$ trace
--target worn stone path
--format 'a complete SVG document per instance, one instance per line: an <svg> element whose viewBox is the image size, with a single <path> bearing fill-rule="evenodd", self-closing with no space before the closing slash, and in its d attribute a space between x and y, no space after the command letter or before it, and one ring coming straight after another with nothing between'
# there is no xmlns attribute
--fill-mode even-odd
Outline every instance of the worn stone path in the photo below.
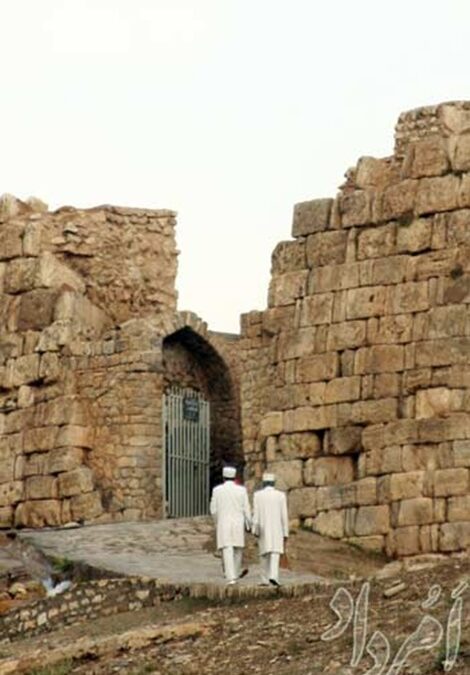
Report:
<svg viewBox="0 0 470 675"><path fill-rule="evenodd" d="M205 517L149 522L132 522L85 526L74 528L22 531L21 536L51 556L84 563L93 567L125 575L149 577L172 583L209 583L224 584L221 561L214 553L212 519ZM289 570L281 570L282 583L288 585L315 582L327 580L317 575ZM259 584L259 565L249 565L249 574L238 583L245 585Z"/></svg>

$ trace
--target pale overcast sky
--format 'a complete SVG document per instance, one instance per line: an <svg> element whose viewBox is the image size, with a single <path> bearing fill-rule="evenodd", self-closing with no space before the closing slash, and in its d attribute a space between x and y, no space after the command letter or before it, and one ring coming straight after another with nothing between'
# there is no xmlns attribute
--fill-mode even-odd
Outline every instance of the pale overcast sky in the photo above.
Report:
<svg viewBox="0 0 470 675"><path fill-rule="evenodd" d="M400 111L446 100L470 98L469 60L470 4L466 0L215 0L0 0L1 115L0 190L22 197L39 196L53 208L65 204L86 207L104 203L178 210L179 277L180 309L193 309L216 330L238 331L240 312L265 308L272 250L278 241L289 238L293 203L311 198L333 196L346 170L362 155L385 156L392 153L394 125Z"/></svg>

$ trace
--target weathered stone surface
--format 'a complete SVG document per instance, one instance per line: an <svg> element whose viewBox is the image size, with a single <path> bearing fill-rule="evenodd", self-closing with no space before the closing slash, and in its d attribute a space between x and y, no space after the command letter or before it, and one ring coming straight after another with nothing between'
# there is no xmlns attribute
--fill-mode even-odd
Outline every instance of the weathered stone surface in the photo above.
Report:
<svg viewBox="0 0 470 675"><path fill-rule="evenodd" d="M433 500L425 497L418 498L406 499L399 503L397 523L398 526L421 525L434 522Z"/></svg>
<svg viewBox="0 0 470 675"><path fill-rule="evenodd" d="M338 203L342 226L346 228L363 225L370 223L372 218L372 192L367 190L358 190L348 194L344 194L339 197Z"/></svg>
<svg viewBox="0 0 470 675"><path fill-rule="evenodd" d="M429 219L417 219L407 226L402 226L397 229L397 253L405 253L409 252L414 253L431 248L432 232L432 221Z"/></svg>
<svg viewBox="0 0 470 675"><path fill-rule="evenodd" d="M341 427L330 429L327 434L327 442L326 444L327 452L336 455L341 455L351 453L358 453L362 447L362 427L358 426L341 426Z"/></svg>
<svg viewBox="0 0 470 675"><path fill-rule="evenodd" d="M316 513L316 489L307 487L308 488L298 488L290 490L288 496L288 510L290 518L305 517L313 517Z"/></svg>
<svg viewBox="0 0 470 675"><path fill-rule="evenodd" d="M33 527L56 526L60 525L61 521L60 514L60 501L56 500L38 500L36 501L27 501L20 503L16 509L14 518L15 526Z"/></svg>
<svg viewBox="0 0 470 675"><path fill-rule="evenodd" d="M57 480L51 476L33 476L26 479L25 484L25 498L30 500L39 499L54 499L58 497L57 484Z"/></svg>
<svg viewBox="0 0 470 675"><path fill-rule="evenodd" d="M306 293L308 273L306 269L301 271L289 272L272 278L269 291L268 301L270 306L280 306L292 304L298 299L303 297Z"/></svg>
<svg viewBox="0 0 470 675"><path fill-rule="evenodd" d="M423 496L425 477L424 471L411 471L407 473L396 473L385 476L378 481L378 496L379 502L384 503L405 499L409 499Z"/></svg>
<svg viewBox="0 0 470 675"><path fill-rule="evenodd" d="M470 521L470 495L466 495L462 496L456 497L451 497L448 501L448 505L447 520L451 522L456 521Z"/></svg>
<svg viewBox="0 0 470 675"><path fill-rule="evenodd" d="M390 520L389 507L385 505L381 505L379 506L362 506L358 508L355 523L355 534L359 536L363 536L379 534L386 534L390 529Z"/></svg>
<svg viewBox="0 0 470 675"><path fill-rule="evenodd" d="M371 258L381 258L394 255L396 248L395 244L397 228L396 223L393 222L383 226L371 228L360 232L358 237L357 252L357 256L359 260Z"/></svg>
<svg viewBox="0 0 470 675"><path fill-rule="evenodd" d="M450 169L447 149L444 140L437 136L421 140L408 146L404 161L403 170L404 177L417 178L433 176L439 176L446 173Z"/></svg>
<svg viewBox="0 0 470 675"><path fill-rule="evenodd" d="M68 497L92 491L94 486L93 475L91 470L88 467L82 466L63 473L59 473L58 482L59 493L61 497Z"/></svg>
<svg viewBox="0 0 470 675"><path fill-rule="evenodd" d="M457 176L449 175L441 177L423 178L419 183L415 207L416 213L420 215L444 211L452 210L458 207L459 195L459 180Z"/></svg>
<svg viewBox="0 0 470 675"><path fill-rule="evenodd" d="M288 461L280 461L274 462L268 465L268 470L276 475L276 486L282 490L287 490L293 488L298 488L302 486L302 461L298 460L292 460Z"/></svg>
<svg viewBox="0 0 470 675"><path fill-rule="evenodd" d="M433 492L435 496L447 497L453 495L462 495L467 493L469 489L469 471L465 468L450 468L448 469L442 469L434 471L433 480Z"/></svg>
<svg viewBox="0 0 470 675"><path fill-rule="evenodd" d="M340 510L332 510L330 511L325 511L318 514L313 521L313 530L318 533L325 536L336 539L344 537L344 511Z"/></svg>
<svg viewBox="0 0 470 675"><path fill-rule="evenodd" d="M298 382L313 382L323 380L330 380L334 378L338 371L338 355L334 352L327 352L329 353L315 355L307 358L300 359L297 365L297 371L296 376Z"/></svg>
<svg viewBox="0 0 470 675"><path fill-rule="evenodd" d="M289 433L303 431L313 431L327 428L335 425L336 419L336 411L334 406L306 407L285 411L283 420L284 432Z"/></svg>
<svg viewBox="0 0 470 675"><path fill-rule="evenodd" d="M20 299L18 314L17 325L18 330L22 331L29 330L40 330L51 324L53 320L54 308L58 296L56 290L38 289L23 294Z"/></svg>
<svg viewBox="0 0 470 675"><path fill-rule="evenodd" d="M376 209L375 218L380 221L386 221L406 216L413 212L415 205L416 195L418 187L418 181L412 180L405 180L385 189L382 195L382 199L378 201Z"/></svg>
<svg viewBox="0 0 470 675"><path fill-rule="evenodd" d="M319 486L351 483L354 479L354 466L352 458L348 457L321 457L314 459L308 459L305 463L303 476L304 482L308 485L314 485Z"/></svg>
<svg viewBox="0 0 470 675"><path fill-rule="evenodd" d="M321 442L319 437L317 434L310 432L300 433L282 434L279 439L279 449L285 458L306 458L316 456L321 452Z"/></svg>
<svg viewBox="0 0 470 675"><path fill-rule="evenodd" d="M324 294L318 294L306 297L302 302L301 308L300 321L300 326L311 326L321 324L330 324L332 316L334 297L332 293L326 293Z"/></svg>
<svg viewBox="0 0 470 675"><path fill-rule="evenodd" d="M22 237L24 226L19 224L9 224L0 226L0 260L7 260L18 257L22 255Z"/></svg>
<svg viewBox="0 0 470 675"><path fill-rule="evenodd" d="M443 416L450 412L452 400L452 392L448 388L442 387L438 387L425 390L418 391L416 395L416 418L431 418L437 416Z"/></svg>
<svg viewBox="0 0 470 675"><path fill-rule="evenodd" d="M97 491L73 496L70 501L70 506L72 517L74 521L90 521L99 516L103 511L100 494Z"/></svg>
<svg viewBox="0 0 470 675"><path fill-rule="evenodd" d="M333 199L317 199L315 200L299 203L294 206L292 233L292 237L299 237L318 232L328 228Z"/></svg>
<svg viewBox="0 0 470 675"><path fill-rule="evenodd" d="M343 264L346 260L346 250L348 233L345 231L331 231L310 235L307 239L307 263L309 267L321 266L331 264Z"/></svg>

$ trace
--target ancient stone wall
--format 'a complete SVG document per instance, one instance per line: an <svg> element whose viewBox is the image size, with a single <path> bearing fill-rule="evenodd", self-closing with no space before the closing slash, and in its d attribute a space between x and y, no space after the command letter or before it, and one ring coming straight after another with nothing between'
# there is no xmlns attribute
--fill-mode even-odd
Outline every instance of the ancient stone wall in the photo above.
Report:
<svg viewBox="0 0 470 675"><path fill-rule="evenodd" d="M278 474L280 486L288 490L291 517L320 533L400 556L439 551L452 552L470 547L470 104L452 103L404 113L397 124L396 155L385 159L361 158L335 199L321 199L295 205L291 240L282 242L274 249L267 310L244 315L242 323L242 416L244 449L250 483L258 481L266 467Z"/></svg>
<svg viewBox="0 0 470 675"><path fill-rule="evenodd" d="M17 526L40 527L76 522L162 517L162 396L175 373L166 373L163 361L163 339L178 330L188 329L213 356L213 361L224 365L218 371L219 380L224 376L228 391L218 393L213 434L216 441L222 437L217 428L229 429L234 421L238 453L240 448L239 407L235 351L223 337L210 336L206 325L189 313L177 313L175 288L176 256L173 212L105 207L87 210L64 208L51 214L37 199L25 204L7 196L0 201L0 527ZM200 374L207 383L211 378L210 363L201 364L209 370ZM186 378L191 376L190 358L184 364ZM230 363L229 367L216 350L220 348Z"/></svg>

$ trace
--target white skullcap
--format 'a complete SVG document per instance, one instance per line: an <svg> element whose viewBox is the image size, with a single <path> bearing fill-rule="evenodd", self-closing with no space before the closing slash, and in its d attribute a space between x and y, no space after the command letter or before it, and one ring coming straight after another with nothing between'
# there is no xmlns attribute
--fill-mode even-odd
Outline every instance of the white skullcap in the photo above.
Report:
<svg viewBox="0 0 470 675"><path fill-rule="evenodd" d="M272 473L264 473L262 477L263 482L275 482L275 475Z"/></svg>
<svg viewBox="0 0 470 675"><path fill-rule="evenodd" d="M223 477L228 478L235 478L236 474L236 468L228 466L223 467Z"/></svg>

